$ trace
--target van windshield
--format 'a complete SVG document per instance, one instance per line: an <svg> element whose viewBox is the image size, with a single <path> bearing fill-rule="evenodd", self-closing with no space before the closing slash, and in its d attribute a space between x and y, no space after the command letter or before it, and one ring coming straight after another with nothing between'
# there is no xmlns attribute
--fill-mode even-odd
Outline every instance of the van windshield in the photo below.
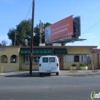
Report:
<svg viewBox="0 0 100 100"><path fill-rule="evenodd" d="M55 57L50 57L49 60L49 62L55 62Z"/></svg>

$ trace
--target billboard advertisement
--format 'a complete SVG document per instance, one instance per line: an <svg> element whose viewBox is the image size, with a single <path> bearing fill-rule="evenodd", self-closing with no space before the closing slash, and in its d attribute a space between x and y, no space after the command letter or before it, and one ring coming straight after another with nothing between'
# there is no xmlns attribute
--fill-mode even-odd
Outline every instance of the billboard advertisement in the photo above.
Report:
<svg viewBox="0 0 100 100"><path fill-rule="evenodd" d="M48 43L53 42L53 41L65 38L72 36L73 36L73 16L70 16L57 22L45 28L45 42Z"/></svg>

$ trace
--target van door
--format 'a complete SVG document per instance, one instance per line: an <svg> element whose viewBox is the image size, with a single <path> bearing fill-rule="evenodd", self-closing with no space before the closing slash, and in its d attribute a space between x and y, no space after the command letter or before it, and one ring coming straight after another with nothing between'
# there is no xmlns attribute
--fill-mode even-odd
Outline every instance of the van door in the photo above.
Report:
<svg viewBox="0 0 100 100"><path fill-rule="evenodd" d="M49 57L49 66L52 72L53 71L57 69L57 61L56 57Z"/></svg>
<svg viewBox="0 0 100 100"><path fill-rule="evenodd" d="M50 71L51 70L49 64L49 58L47 57L43 57L42 60L42 64L41 65L43 70L46 71Z"/></svg>

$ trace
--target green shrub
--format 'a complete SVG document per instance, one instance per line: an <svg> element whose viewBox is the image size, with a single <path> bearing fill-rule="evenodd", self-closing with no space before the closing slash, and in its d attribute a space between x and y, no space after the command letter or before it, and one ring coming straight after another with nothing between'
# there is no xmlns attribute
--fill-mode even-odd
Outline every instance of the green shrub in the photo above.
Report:
<svg viewBox="0 0 100 100"><path fill-rule="evenodd" d="M70 65L73 67L74 67L78 66L75 64Z"/></svg>
<svg viewBox="0 0 100 100"><path fill-rule="evenodd" d="M84 63L80 63L80 66L84 67L88 65Z"/></svg>

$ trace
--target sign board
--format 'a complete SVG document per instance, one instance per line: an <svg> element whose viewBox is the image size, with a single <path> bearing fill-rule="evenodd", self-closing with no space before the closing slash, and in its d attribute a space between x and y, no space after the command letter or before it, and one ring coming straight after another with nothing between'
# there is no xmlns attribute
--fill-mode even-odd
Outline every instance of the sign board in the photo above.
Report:
<svg viewBox="0 0 100 100"><path fill-rule="evenodd" d="M52 41L61 39L66 38L72 36L73 36L73 16L70 16L57 22L45 28L45 42L48 43L52 42Z"/></svg>

